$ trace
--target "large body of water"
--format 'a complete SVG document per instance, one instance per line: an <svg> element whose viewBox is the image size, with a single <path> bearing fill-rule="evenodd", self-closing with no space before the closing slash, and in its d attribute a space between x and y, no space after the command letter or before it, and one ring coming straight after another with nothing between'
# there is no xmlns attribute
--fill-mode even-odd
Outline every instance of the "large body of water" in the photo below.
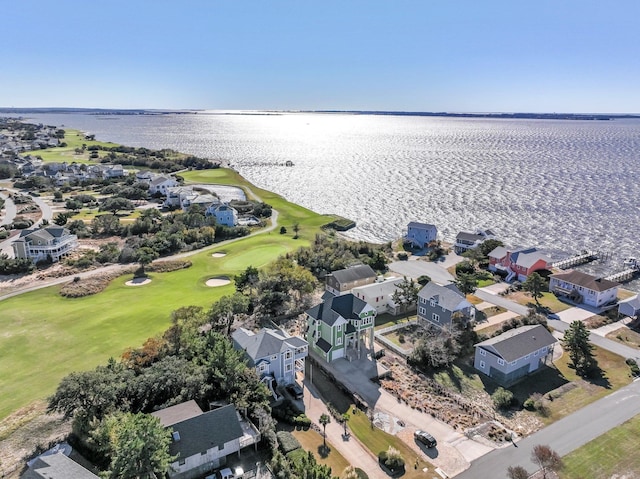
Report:
<svg viewBox="0 0 640 479"><path fill-rule="evenodd" d="M199 156L225 160L256 185L279 193L290 200L321 213L336 213L356 221L358 226L347 234L354 238L382 242L400 237L409 221L434 222L445 240L452 240L459 231L491 227L505 243L516 246L536 246L559 258L588 248L613 254L608 265L591 266L609 273L621 269L622 257L639 255L640 218L640 120L630 119L607 121L471 119L463 118L302 113L270 114L235 114L208 112L195 114L144 116L105 116L81 114L33 114L33 121L76 128L96 134L98 139L151 148L170 148ZM283 166L289 159L295 166Z"/></svg>

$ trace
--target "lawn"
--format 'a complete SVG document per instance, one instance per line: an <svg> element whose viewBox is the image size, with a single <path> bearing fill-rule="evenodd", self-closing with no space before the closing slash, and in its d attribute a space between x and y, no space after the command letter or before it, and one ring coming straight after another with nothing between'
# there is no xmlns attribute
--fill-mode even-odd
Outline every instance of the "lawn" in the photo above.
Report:
<svg viewBox="0 0 640 479"><path fill-rule="evenodd" d="M582 478L599 479L608 479L614 477L638 477L640 473L640 455L637 454L638 442L640 435L640 416L637 416L604 434L562 458L566 468L560 474L560 479L578 479Z"/></svg>
<svg viewBox="0 0 640 479"><path fill-rule="evenodd" d="M640 349L640 335L637 331L626 326L620 328L607 334L605 338L624 344L624 345L638 349Z"/></svg>
<svg viewBox="0 0 640 479"><path fill-rule="evenodd" d="M45 163L54 162L64 162L71 163L73 162L85 164L94 164L98 162L89 158L91 152L87 150L80 154L75 153L75 148L81 148L84 143L87 147L92 146L113 147L118 145L114 143L107 142L93 141L85 139L83 133L77 130L65 129L65 137L63 141L67 143L67 147L58 147L31 151L30 154L41 157ZM107 152L99 151L100 156L105 156Z"/></svg>
<svg viewBox="0 0 640 479"><path fill-rule="evenodd" d="M345 468L351 465L330 442L326 443L328 449L323 449L323 438L319 433L311 429L307 430L296 430L292 431L293 436L297 439L305 450L313 452L318 463L331 467L333 476L341 476Z"/></svg>
<svg viewBox="0 0 640 479"><path fill-rule="evenodd" d="M391 446L400 451L405 463L406 473L401 476L405 479L424 478L425 474L422 469L426 467L433 470L433 465L424 460L412 449L399 438L373 426L365 413L355 408L356 413L351 415L348 424L349 428L359 441L377 457L379 452L386 451ZM417 464L417 469L413 466Z"/></svg>
<svg viewBox="0 0 640 479"><path fill-rule="evenodd" d="M416 314L411 314L407 316L403 314L396 316L394 316L388 313L382 313L384 314L377 315L375 319L375 330L381 329L395 325L415 320L417 318Z"/></svg>
<svg viewBox="0 0 640 479"><path fill-rule="evenodd" d="M169 325L171 311L183 306L194 305L207 307L223 295L233 294L234 284L212 289L205 285L206 280L214 276L234 276L250 265L257 267L265 266L282 254L310 244L322 225L332 221L335 217L318 214L288 202L275 194L251 187L280 212L279 224L292 225L295 221L300 224L299 239L293 239L292 229L285 235L272 232L241 239L231 243L220 245L219 250L228 254L222 258L212 258L212 250L202 252L190 257L193 264L191 268L168 273L152 273L152 283L138 287L127 287L124 283L131 277L123 276L114 280L103 293L83 298L69 299L59 296L60 285L23 294L3 301L0 319L0 388L3 392L3 400L0 406L0 420L17 409L53 393L60 379L70 372L90 369L112 357L119 357L125 348L139 346L149 337L164 331ZM201 173L200 181L224 178L237 181L247 189L250 185L235 173L227 170L209 170Z"/></svg>
<svg viewBox="0 0 640 479"><path fill-rule="evenodd" d="M568 309L572 306L559 300L553 293L548 292L544 292L543 297L539 299L540 305L547 308L554 313ZM535 305L535 302L531 295L522 291L520 292L514 293L508 296L508 299L515 301L523 306Z"/></svg>

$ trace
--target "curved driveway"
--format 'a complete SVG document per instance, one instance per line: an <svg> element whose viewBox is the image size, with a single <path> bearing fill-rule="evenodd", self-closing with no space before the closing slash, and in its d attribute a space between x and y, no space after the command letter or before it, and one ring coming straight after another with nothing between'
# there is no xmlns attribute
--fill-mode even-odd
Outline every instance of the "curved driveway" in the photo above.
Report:
<svg viewBox="0 0 640 479"><path fill-rule="evenodd" d="M17 213L17 209L15 204L11 198L5 193L0 193L0 197L4 199L5 201L4 207L5 213L3 217L0 221L0 226L7 225L12 223Z"/></svg>

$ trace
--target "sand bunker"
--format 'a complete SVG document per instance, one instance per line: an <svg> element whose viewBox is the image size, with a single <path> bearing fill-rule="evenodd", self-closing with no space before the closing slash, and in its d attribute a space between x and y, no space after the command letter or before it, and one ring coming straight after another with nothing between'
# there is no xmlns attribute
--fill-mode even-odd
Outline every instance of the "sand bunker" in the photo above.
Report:
<svg viewBox="0 0 640 479"><path fill-rule="evenodd" d="M223 252L216 252L211 255L211 256L215 258L221 258L227 255Z"/></svg>
<svg viewBox="0 0 640 479"><path fill-rule="evenodd" d="M229 278L225 276L221 276L219 277L215 277L210 279L206 281L206 286L211 287L217 287L226 285L230 283L231 282Z"/></svg>
<svg viewBox="0 0 640 479"><path fill-rule="evenodd" d="M125 285L128 286L139 286L147 284L151 282L152 280L148 278L133 278L135 279L126 282Z"/></svg>

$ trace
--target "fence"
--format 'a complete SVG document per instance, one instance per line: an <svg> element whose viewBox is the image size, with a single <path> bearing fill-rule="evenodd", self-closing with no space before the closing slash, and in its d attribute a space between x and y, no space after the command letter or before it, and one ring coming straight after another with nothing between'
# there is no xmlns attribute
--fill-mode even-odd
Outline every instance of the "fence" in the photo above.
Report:
<svg viewBox="0 0 640 479"><path fill-rule="evenodd" d="M386 347L391 350L405 359L411 354L412 350L403 348L387 338L383 335L389 334L388 333L414 325L418 325L420 323L417 319L415 320L398 324L391 326L375 331L374 336L377 341Z"/></svg>

